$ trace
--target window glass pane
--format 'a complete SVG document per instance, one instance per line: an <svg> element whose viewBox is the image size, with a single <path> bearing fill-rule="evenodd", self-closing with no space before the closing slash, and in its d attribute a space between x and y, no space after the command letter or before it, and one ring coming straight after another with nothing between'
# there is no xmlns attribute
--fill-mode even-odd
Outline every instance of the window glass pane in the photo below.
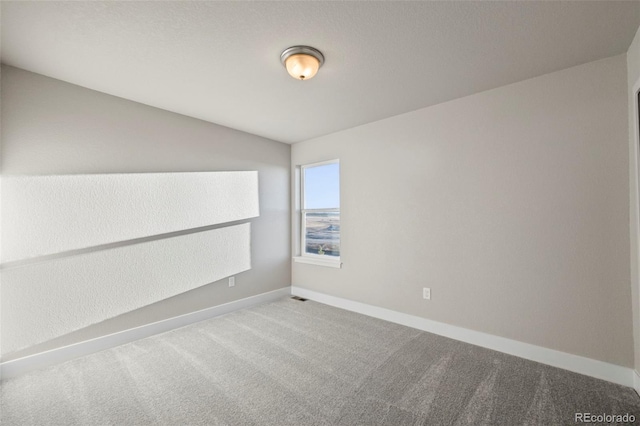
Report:
<svg viewBox="0 0 640 426"><path fill-rule="evenodd" d="M339 177L339 163L333 163L312 167L308 167L304 169L304 209L335 208L340 208Z"/></svg>
<svg viewBox="0 0 640 426"><path fill-rule="evenodd" d="M306 213L305 218L306 231L305 240L305 249L306 253L332 256L340 256L340 212L315 212L313 213Z"/></svg>

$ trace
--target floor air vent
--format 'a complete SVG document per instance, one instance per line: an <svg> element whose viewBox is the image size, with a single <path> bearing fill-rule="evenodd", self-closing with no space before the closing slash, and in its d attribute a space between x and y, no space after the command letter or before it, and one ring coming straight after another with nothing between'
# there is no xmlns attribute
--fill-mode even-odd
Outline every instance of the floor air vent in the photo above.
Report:
<svg viewBox="0 0 640 426"><path fill-rule="evenodd" d="M307 301L307 299L297 296L293 296L290 298L298 301L303 301L301 302Z"/></svg>

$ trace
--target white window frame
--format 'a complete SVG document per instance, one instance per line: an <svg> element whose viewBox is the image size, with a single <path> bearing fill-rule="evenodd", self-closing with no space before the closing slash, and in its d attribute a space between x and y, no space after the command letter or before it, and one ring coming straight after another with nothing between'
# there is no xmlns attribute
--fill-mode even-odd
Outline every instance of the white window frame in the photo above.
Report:
<svg viewBox="0 0 640 426"><path fill-rule="evenodd" d="M324 165L335 164L341 165L339 159L335 159L303 165L300 166L300 193L299 228L300 255L293 258L295 262L306 263L337 268L341 268L342 264L339 256L319 255L306 252L306 213L340 212L340 208L308 209L305 208L305 196L304 191L305 185L304 178L306 169ZM342 253L342 237L340 243Z"/></svg>

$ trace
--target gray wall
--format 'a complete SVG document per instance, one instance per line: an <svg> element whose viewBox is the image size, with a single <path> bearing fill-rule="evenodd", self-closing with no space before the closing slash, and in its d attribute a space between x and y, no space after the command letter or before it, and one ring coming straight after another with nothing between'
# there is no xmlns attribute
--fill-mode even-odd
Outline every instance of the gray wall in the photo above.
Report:
<svg viewBox="0 0 640 426"><path fill-rule="evenodd" d="M626 56L620 55L292 145L292 166L336 158L341 160L342 198L342 270L300 263L293 263L293 285L332 295L628 367L633 365L629 248L629 199ZM422 287L431 287L432 301L422 300ZM438 84L418 81L410 84Z"/></svg>
<svg viewBox="0 0 640 426"><path fill-rule="evenodd" d="M631 277L633 312L633 327L635 359L635 371L640 371L640 285L638 255L639 257L639 244L640 239L638 203L638 115L635 94L640 88L640 28L627 52L627 75L628 85L627 92L628 96L629 128L629 171L630 225L630 247Z"/></svg>
<svg viewBox="0 0 640 426"><path fill-rule="evenodd" d="M33 175L258 170L260 217L251 220L251 269L236 276L236 286L230 289L224 280L212 283L83 329L74 331L47 342L3 357L3 361L216 305L291 285L289 184L290 146L238 131L107 95L15 68L2 66L2 170L4 175ZM96 308L100 307L100 300L95 300Z"/></svg>

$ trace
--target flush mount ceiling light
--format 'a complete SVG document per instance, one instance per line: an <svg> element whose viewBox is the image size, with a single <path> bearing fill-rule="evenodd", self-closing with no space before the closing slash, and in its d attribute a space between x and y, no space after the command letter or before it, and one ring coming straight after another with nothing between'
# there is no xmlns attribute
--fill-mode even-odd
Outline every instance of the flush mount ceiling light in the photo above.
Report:
<svg viewBox="0 0 640 426"><path fill-rule="evenodd" d="M295 46L285 49L281 54L281 61L291 76L299 80L307 80L314 77L324 62L324 56L320 51L312 47L306 46Z"/></svg>

